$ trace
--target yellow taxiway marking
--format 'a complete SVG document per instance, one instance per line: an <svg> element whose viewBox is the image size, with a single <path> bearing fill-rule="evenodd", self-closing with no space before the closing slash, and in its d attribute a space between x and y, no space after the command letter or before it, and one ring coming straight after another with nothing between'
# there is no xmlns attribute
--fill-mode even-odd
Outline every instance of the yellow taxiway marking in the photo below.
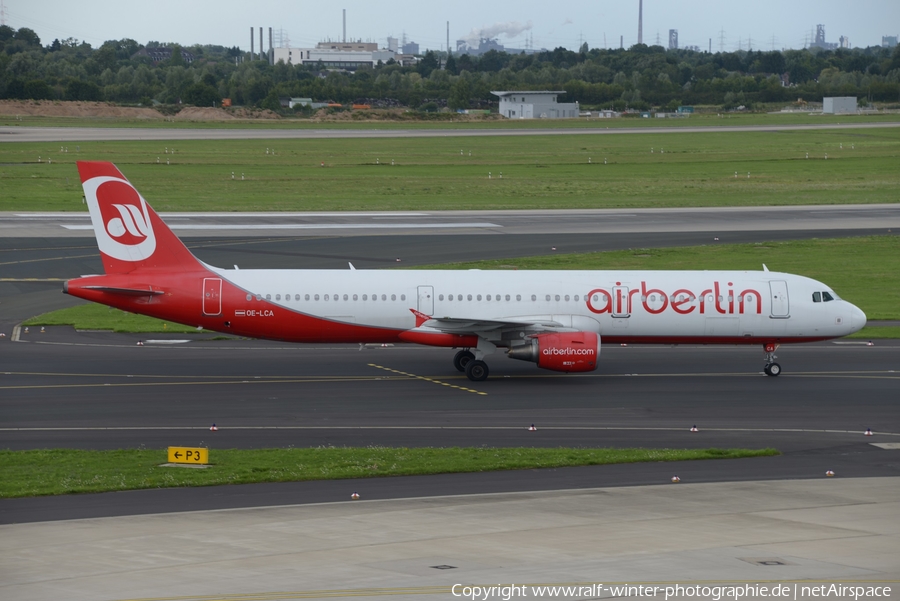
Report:
<svg viewBox="0 0 900 601"><path fill-rule="evenodd" d="M49 261L86 258L98 258L98 253L91 253L93 254L79 255L74 255L51 257L32 259L19 260L0 263L0 266L11 265Z"/></svg>
<svg viewBox="0 0 900 601"><path fill-rule="evenodd" d="M461 386L459 386L431 378L397 370L391 368L371 363L368 366L415 379L453 388L459 390L479 395L486 396L487 393Z"/></svg>
<svg viewBox="0 0 900 601"><path fill-rule="evenodd" d="M215 385L241 385L264 384L280 384L325 383L332 382L341 383L375 381L382 381L391 378L368 376L370 377L355 376L353 377L328 377L281 379L253 379L222 381L211 380L191 381L108 383L74 384L18 385L0 386L0 390L51 389L100 388L141 387Z"/></svg>

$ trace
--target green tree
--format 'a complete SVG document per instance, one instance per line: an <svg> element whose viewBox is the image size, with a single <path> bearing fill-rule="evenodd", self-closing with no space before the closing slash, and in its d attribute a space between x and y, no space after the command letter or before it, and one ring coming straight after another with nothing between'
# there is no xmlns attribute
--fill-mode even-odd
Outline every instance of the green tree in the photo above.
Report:
<svg viewBox="0 0 900 601"><path fill-rule="evenodd" d="M172 47L172 53L171 57L168 62L168 66L173 67L184 67L185 63L184 59L182 55L182 50L180 45L174 44Z"/></svg>
<svg viewBox="0 0 900 601"><path fill-rule="evenodd" d="M452 87L446 103L451 110L466 109L470 107L471 90L468 82L465 77L460 76Z"/></svg>
<svg viewBox="0 0 900 601"><path fill-rule="evenodd" d="M221 99L216 88L205 83L200 82L187 87L182 97L184 103L196 106L216 106L220 103Z"/></svg>

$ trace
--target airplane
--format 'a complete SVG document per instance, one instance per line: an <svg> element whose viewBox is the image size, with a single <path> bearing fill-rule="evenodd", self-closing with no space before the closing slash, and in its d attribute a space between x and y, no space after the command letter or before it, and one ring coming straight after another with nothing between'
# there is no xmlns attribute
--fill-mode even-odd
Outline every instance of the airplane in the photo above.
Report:
<svg viewBox="0 0 900 601"><path fill-rule="evenodd" d="M78 162L78 168L105 272L66 281L64 293L124 310L209 330L247 337L302 343L409 343L458 349L452 365L474 382L487 380L490 371L484 358L504 350L509 358L533 362L540 368L569 374L597 370L601 344L699 344L762 345L765 355L764 374L777 377L782 371L773 354L780 344L828 340L856 332L866 324L866 314L822 283L800 275L763 271L609 271L355 270L259 270L225 269L208 265L194 257L120 171L110 162Z"/></svg>

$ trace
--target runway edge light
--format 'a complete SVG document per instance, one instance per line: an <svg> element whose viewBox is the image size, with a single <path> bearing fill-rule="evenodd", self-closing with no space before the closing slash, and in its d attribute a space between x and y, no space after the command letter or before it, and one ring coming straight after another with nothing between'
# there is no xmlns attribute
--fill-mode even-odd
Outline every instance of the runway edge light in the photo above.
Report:
<svg viewBox="0 0 900 601"><path fill-rule="evenodd" d="M532 425L528 428L528 431L536 431L537 429L535 425L534 424L530 424Z"/></svg>
<svg viewBox="0 0 900 601"><path fill-rule="evenodd" d="M676 475L672 477L671 480L672 483L676 483L680 482L681 478Z"/></svg>
<svg viewBox="0 0 900 601"><path fill-rule="evenodd" d="M835 472L831 470L827 470L826 472L826 476L829 477L833 477L835 474Z"/></svg>
<svg viewBox="0 0 900 601"><path fill-rule="evenodd" d="M699 431L696 425L694 425L690 428L690 432L697 432Z"/></svg>

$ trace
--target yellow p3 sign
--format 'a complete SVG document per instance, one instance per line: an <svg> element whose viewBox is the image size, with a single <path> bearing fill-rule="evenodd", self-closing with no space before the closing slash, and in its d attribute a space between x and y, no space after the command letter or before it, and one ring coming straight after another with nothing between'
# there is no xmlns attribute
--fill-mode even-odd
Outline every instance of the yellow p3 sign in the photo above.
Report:
<svg viewBox="0 0 900 601"><path fill-rule="evenodd" d="M208 464L208 448L169 447L168 448L168 461L171 463Z"/></svg>

